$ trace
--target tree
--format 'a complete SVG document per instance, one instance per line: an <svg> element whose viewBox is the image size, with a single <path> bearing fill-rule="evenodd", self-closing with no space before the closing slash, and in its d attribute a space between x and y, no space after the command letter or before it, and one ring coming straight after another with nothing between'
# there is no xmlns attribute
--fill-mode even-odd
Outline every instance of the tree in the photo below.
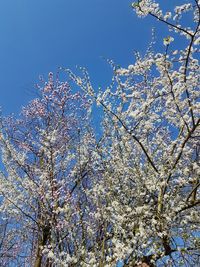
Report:
<svg viewBox="0 0 200 267"><path fill-rule="evenodd" d="M125 266L135 266L139 264L146 266L198 266L200 262L199 215L200 193L200 166L200 105L199 101L200 71L198 59L199 55L200 31L200 5L199 1L175 7L174 14L168 11L164 13L155 1L147 0L142 0L132 5L139 17L151 16L168 26L171 34L163 40L163 52L154 52L156 45L152 42L146 54L135 53L135 62L127 68L118 67L110 60L114 74L111 86L101 92L96 93L92 86L87 72L83 69L81 78L70 71L66 70L70 77L103 108L104 114L103 127L104 131L98 151L101 159L99 163L103 170L102 178L93 189L96 198L100 204L98 208L100 217L107 222L107 235L111 238L106 238L106 242L102 244L105 257L103 266L113 266L122 258ZM181 46L179 41L176 46L175 40L181 40ZM193 22L187 20L193 16ZM189 25L185 27L186 21Z"/></svg>
<svg viewBox="0 0 200 267"><path fill-rule="evenodd" d="M88 214L87 208L90 204L90 200L86 195L85 190L90 187L90 176L92 176L91 157L94 136L88 123L89 110L90 104L81 92L73 92L67 82L61 82L50 73L47 84L42 80L38 89L39 97L30 102L22 111L22 116L18 120L11 117L2 120L1 131L1 146L4 166L5 170L1 174L1 184L0 188L1 200L1 213L5 222L2 226L2 235L0 260L2 259L1 266L32 266L36 267L43 266L71 266L81 259L86 250L85 243L91 237L87 232L86 218ZM5 242L12 233L11 248Z"/></svg>
<svg viewBox="0 0 200 267"><path fill-rule="evenodd" d="M200 72L198 58L200 38L200 3L196 0L192 3L176 6L174 12L166 11L165 14L154 0L141 0L132 5L138 16L143 17L149 15L169 27L170 35L164 38L162 51L159 51L153 39L145 55L135 52L135 62L126 68L122 68L109 61L113 71L112 83L104 90L98 92L93 88L87 71L83 68L80 76L66 69L70 83L72 79L76 85L73 92L68 82L61 82L50 73L48 82L39 87L40 97L32 101L23 111L19 120L11 117L2 119L1 128L1 147L4 166L1 175L1 183L0 187L1 201L0 211L3 217L0 230L0 253L1 266L17 266L52 267L73 266L110 267L118 265L121 260L125 266L141 266L145 267L160 266L198 266L200 262L200 231L199 227L200 181L200 98L199 94ZM92 127L90 112L95 102L103 112L101 138L97 138Z"/></svg>

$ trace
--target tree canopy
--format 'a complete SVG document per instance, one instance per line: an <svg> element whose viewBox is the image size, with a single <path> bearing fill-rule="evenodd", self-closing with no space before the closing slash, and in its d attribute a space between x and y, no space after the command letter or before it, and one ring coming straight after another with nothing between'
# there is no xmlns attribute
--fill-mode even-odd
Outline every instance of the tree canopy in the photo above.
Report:
<svg viewBox="0 0 200 267"><path fill-rule="evenodd" d="M62 71L66 76L66 81L62 81L50 72L47 83L42 78L38 86L38 96L25 107L17 119L12 116L1 119L1 128L0 143L2 159L2 165L0 189L0 266L66 267L89 266L93 267L131 266L199 266L200 262L200 208L200 96L199 91L200 81L199 54L200 32L200 1L195 1L175 7L173 11L163 11L154 0L140 0L131 6L139 17L150 16L169 28L169 35L164 38L162 47L158 49L154 36L145 54L135 51L135 61L127 67L120 67L112 61L108 60L113 72L112 82L107 88L95 90L86 69L82 68L76 73L62 67ZM98 110L103 115L98 134L96 134L92 116L97 116ZM176 40L181 40L181 48L177 44Z"/></svg>

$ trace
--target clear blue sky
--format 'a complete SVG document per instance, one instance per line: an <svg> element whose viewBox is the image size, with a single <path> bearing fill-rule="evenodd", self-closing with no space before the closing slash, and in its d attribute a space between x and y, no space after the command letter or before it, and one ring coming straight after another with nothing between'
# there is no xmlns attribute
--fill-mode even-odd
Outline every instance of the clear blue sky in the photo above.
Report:
<svg viewBox="0 0 200 267"><path fill-rule="evenodd" d="M29 100L35 96L33 86L38 80L39 75L47 76L50 71L56 72L58 67L68 67L74 70L76 65L87 67L93 80L96 85L108 82L110 77L110 68L101 57L112 59L117 63L123 66L130 64L133 59L133 49L144 51L148 44L151 38L151 29L154 23L149 19L138 19L131 8L131 1L127 0L13 0L0 0L0 7L0 105L3 109L3 113L6 114L19 111L22 105L25 105Z"/></svg>

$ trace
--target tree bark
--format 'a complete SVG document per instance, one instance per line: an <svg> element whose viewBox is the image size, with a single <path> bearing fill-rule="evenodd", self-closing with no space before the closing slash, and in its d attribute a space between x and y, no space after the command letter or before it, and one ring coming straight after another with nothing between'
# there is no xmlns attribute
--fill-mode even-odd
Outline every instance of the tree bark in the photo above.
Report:
<svg viewBox="0 0 200 267"><path fill-rule="evenodd" d="M38 246L36 255L35 264L34 262L34 267L42 267L42 259L43 255L42 254L41 247L42 247L46 245L48 240L50 236L50 228L51 227L47 226L43 228L42 233L42 237L40 241L39 239Z"/></svg>

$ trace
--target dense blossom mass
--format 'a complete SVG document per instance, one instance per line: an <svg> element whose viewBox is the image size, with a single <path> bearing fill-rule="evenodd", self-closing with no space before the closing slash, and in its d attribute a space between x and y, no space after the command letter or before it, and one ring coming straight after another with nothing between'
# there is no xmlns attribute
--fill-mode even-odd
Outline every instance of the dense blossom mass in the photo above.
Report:
<svg viewBox="0 0 200 267"><path fill-rule="evenodd" d="M42 78L38 88L38 97L24 107L18 120L12 117L2 118L0 141L2 160L2 167L0 189L0 266L62 267L112 267L120 265L133 267L140 266L146 267L161 266L200 266L200 101L200 79L199 56L200 32L200 1L196 0L165 11L154 0L140 0L132 5L133 9L139 17L150 16L169 28L169 33L163 40L163 46L158 50L153 38L145 55L135 52L135 62L124 68L120 67L109 61L113 71L112 84L106 88L98 91L93 87L87 72L83 67L79 76L64 68L69 82L62 82L50 72L47 83ZM102 115L101 129L96 133L93 126L93 115L99 108Z"/></svg>

